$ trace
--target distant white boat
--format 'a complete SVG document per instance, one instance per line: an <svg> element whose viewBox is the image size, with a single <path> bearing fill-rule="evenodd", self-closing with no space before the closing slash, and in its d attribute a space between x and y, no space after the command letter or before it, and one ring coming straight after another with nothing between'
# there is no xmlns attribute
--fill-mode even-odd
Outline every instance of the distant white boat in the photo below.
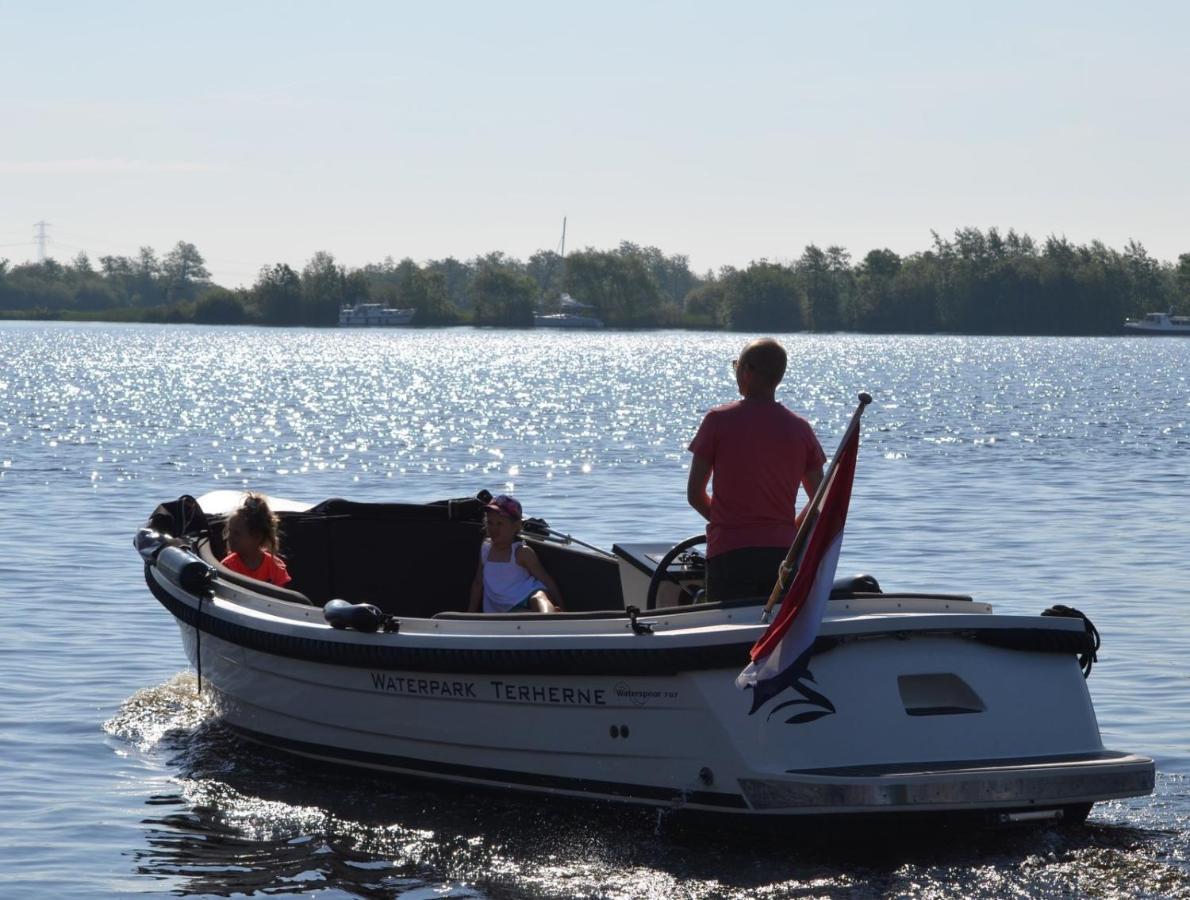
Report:
<svg viewBox="0 0 1190 900"><path fill-rule="evenodd" d="M1149 313L1142 319L1127 319L1123 327L1131 333L1161 336L1190 336L1190 316L1176 316L1169 312L1157 312Z"/></svg>
<svg viewBox="0 0 1190 900"><path fill-rule="evenodd" d="M391 327L406 326L410 324L416 312L414 308L402 309L386 307L379 303L360 303L360 304L341 306L338 324L342 327Z"/></svg>
<svg viewBox="0 0 1190 900"><path fill-rule="evenodd" d="M534 321L535 327L544 327L582 329L599 329L604 327L604 323L597 317L591 314L595 308L572 299L569 294L563 293L561 297L559 313L547 314L535 314Z"/></svg>
<svg viewBox="0 0 1190 900"><path fill-rule="evenodd" d="M559 313L535 313L534 318L534 326L541 327L575 329L600 329L604 327L603 321L593 315L594 307L575 300L566 292L560 294ZM565 266L566 219L564 216L561 237L557 253Z"/></svg>

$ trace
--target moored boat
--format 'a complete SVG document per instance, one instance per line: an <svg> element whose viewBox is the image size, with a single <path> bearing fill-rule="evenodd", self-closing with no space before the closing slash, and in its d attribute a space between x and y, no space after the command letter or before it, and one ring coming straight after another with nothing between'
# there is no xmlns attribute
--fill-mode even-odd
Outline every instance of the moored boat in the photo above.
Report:
<svg viewBox="0 0 1190 900"><path fill-rule="evenodd" d="M1190 316L1177 316L1170 312L1152 312L1147 314L1141 319L1129 319L1125 321L1124 327L1129 333L1156 336L1190 336Z"/></svg>
<svg viewBox="0 0 1190 900"><path fill-rule="evenodd" d="M361 303L340 308L338 325L342 327L397 327L410 325L417 311L412 308L403 309L387 307L379 303Z"/></svg>
<svg viewBox="0 0 1190 900"><path fill-rule="evenodd" d="M593 314L594 307L575 300L568 294L562 293L559 303L559 313L535 313L534 318L534 326L539 327L565 328L572 329L600 329L604 327L603 321Z"/></svg>
<svg viewBox="0 0 1190 900"><path fill-rule="evenodd" d="M884 593L868 578L836 584L808 662L783 691L754 709L750 692L737 690L735 679L760 634L763 600L699 603L700 558L663 543L615 545L609 553L587 548L529 520L524 535L563 590L568 613L472 614L464 611L480 543L483 502L473 498L422 504L276 501L294 591L252 581L222 567L222 524L241 496L232 491L163 503L137 537L148 587L179 623L186 653L227 724L246 738L310 758L469 784L750 817L964 812L1001 820L1084 816L1093 802L1150 793L1155 772L1150 758L1103 748L1085 679L1097 645L1093 627L1079 615L1004 615L965 595Z"/></svg>

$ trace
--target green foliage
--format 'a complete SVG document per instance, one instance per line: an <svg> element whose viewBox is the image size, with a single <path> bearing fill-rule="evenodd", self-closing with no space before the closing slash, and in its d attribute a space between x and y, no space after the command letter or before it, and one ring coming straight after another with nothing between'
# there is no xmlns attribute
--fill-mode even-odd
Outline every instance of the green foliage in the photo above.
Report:
<svg viewBox="0 0 1190 900"><path fill-rule="evenodd" d="M802 286L802 320L806 328L817 331L833 331L854 323L854 277L847 252L840 247L832 246L825 253L815 245L808 245L794 267Z"/></svg>
<svg viewBox="0 0 1190 900"><path fill-rule="evenodd" d="M303 294L300 276L288 264L280 263L270 267L262 267L256 283L251 290L252 300L256 307L260 320L268 324L281 325L297 325L303 320Z"/></svg>
<svg viewBox="0 0 1190 900"><path fill-rule="evenodd" d="M326 251L317 251L303 269L301 277L302 308L301 323L312 325L337 325L340 308L349 301L347 274L344 267L336 263L333 255Z"/></svg>
<svg viewBox="0 0 1190 900"><path fill-rule="evenodd" d="M446 295L447 308L453 314L470 307L469 286L474 273L472 267L452 257L441 260L431 260L423 267L423 271L440 278Z"/></svg>
<svg viewBox="0 0 1190 900"><path fill-rule="evenodd" d="M390 256L383 264L368 266L351 274L349 278L360 276L362 292L348 302L379 302L394 308L412 308L417 311L414 321L416 325L435 325L454 324L459 319L457 308L451 302L448 292L448 277L452 267L430 264L421 269L412 259L406 258L394 265ZM446 262L462 266L453 259Z"/></svg>
<svg viewBox="0 0 1190 900"><path fill-rule="evenodd" d="M478 325L527 326L532 325L533 321L536 284L531 278L505 262L501 253L498 258L488 258L480 264L479 269L471 284L471 298L473 309L473 321Z"/></svg>
<svg viewBox="0 0 1190 900"><path fill-rule="evenodd" d="M622 327L656 326L663 296L642 255L631 245L622 245L619 250L610 252L597 251L590 248L570 255L566 261L565 287L567 292L578 301L593 306L596 314L608 325Z"/></svg>
<svg viewBox="0 0 1190 900"><path fill-rule="evenodd" d="M802 309L807 305L804 285L793 270L781 265L762 260L752 263L744 270L725 270L721 278L724 289L723 301L719 308L719 318L723 327L739 331L769 331L784 332L800 330L802 326Z"/></svg>
<svg viewBox="0 0 1190 900"><path fill-rule="evenodd" d="M564 259L554 250L540 250L531 255L526 266L526 273L536 284L537 294L541 301L543 308L550 312L556 312L560 296L564 289Z"/></svg>
<svg viewBox="0 0 1190 900"><path fill-rule="evenodd" d="M843 248L809 245L791 265L762 260L700 276L691 272L687 258L625 241L609 252L589 248L564 258L551 251L538 251L525 263L496 251L464 262L452 257L424 262L386 260L349 270L324 251L316 253L298 273L285 262L263 267L250 290L228 291L211 284L205 261L194 245L180 240L162 259L148 246L133 256L103 255L95 263L83 252L64 264L52 259L15 265L0 259L0 317L78 318L132 321L335 325L342 305L370 302L417 310L416 325L454 324L465 317L484 325L527 326L536 310L554 311L563 292L586 304L611 327L714 327L761 332L857 330L883 333L944 331L991 334L1117 334L1124 319L1158 309L1190 314L1190 253L1182 254L1175 265L1156 260L1136 241L1117 251L1098 241L1079 246L1058 235L1039 242L1012 230L962 228L946 239L934 232L929 248L903 257L887 249L871 250L855 264Z"/></svg>
<svg viewBox="0 0 1190 900"><path fill-rule="evenodd" d="M172 250L167 253L159 267L166 299L171 302L193 298L200 286L209 283L210 274L205 267L205 261L194 245L180 240Z"/></svg>
<svg viewBox="0 0 1190 900"><path fill-rule="evenodd" d="M247 317L242 297L239 293L216 287L204 293L195 303L193 316L195 322L207 324L243 324Z"/></svg>

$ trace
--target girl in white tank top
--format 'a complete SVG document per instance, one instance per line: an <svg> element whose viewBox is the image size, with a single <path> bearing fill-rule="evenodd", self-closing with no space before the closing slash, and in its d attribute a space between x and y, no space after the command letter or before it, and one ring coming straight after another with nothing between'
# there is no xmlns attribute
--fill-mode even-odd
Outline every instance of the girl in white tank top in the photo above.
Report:
<svg viewBox="0 0 1190 900"><path fill-rule="evenodd" d="M521 527L522 516L520 503L512 497L501 495L492 500L485 513L485 528L488 538L480 549L479 565L471 588L470 611L499 612L552 612L562 610L562 599L556 583L545 570L531 547L516 539Z"/></svg>

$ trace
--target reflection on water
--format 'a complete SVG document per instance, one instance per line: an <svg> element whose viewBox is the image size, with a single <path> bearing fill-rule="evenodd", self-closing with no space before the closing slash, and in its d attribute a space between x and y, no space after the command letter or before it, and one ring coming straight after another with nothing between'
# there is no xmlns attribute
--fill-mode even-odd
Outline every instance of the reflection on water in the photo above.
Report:
<svg viewBox="0 0 1190 900"><path fill-rule="evenodd" d="M1090 685L1106 745L1156 756L1159 786L1154 798L1098 806L1084 832L1038 831L921 841L789 841L786 828L740 836L722 825L706 833L654 812L523 800L313 767L281 759L234 739L195 697L173 621L146 592L130 535L160 500L246 486L293 499L425 500L511 490L556 528L595 543L681 539L703 525L685 502L686 446L705 408L732 397L729 363L747 336L674 332L577 334L457 329L361 331L0 323L0 686L0 868L4 892L23 897L162 895L485 896L1189 896L1190 722L1190 565L1184 552L1190 461L1190 341L786 334L791 363L779 396L811 419L829 452L835 446L860 390L871 391L840 572L871 571L887 589L968 592L1006 612L1036 613L1057 602L1085 610L1105 641Z"/></svg>
<svg viewBox="0 0 1190 900"><path fill-rule="evenodd" d="M160 687L139 692L108 723L109 731L169 756L178 790L147 799L146 846L134 853L137 873L167 882L172 893L190 896L294 896L312 894L352 897L440 896L457 897L748 897L859 896L1000 897L1019 894L1054 896L1190 896L1190 850L1185 813L1157 818L1146 812L1149 801L1099 805L1087 828L1026 828L968 834L960 829L915 833L886 828L843 833L778 824L728 828L650 810L485 792L315 764L240 741L209 717L209 706L193 693L194 678L180 675ZM1185 793L1180 778L1161 777L1158 801Z"/></svg>

